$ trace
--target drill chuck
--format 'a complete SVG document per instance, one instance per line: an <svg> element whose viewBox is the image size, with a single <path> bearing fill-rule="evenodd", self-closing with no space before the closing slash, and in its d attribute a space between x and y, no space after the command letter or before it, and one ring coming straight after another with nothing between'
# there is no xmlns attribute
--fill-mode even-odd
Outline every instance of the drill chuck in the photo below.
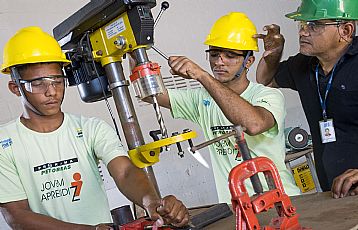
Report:
<svg viewBox="0 0 358 230"><path fill-rule="evenodd" d="M137 66L132 70L132 74L130 77L130 79L132 83L135 90L136 96L137 97L141 99L145 98L149 96L154 96L158 94L162 94L164 91L164 85L160 72L160 66L156 63L148 62L150 63L144 63Z"/></svg>

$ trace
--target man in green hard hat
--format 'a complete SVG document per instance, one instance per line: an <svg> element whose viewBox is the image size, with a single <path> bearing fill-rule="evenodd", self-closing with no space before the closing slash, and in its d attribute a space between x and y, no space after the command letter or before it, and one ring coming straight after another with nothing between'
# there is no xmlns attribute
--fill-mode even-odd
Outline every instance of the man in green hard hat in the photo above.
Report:
<svg viewBox="0 0 358 230"><path fill-rule="evenodd" d="M332 194L334 198L358 194L358 191L352 190L357 179L355 179L356 170L348 169L358 169L358 152L356 148L358 141L358 42L356 34L356 23L358 19L358 0L303 0L297 11L287 14L286 17L297 21L299 26L299 41L300 53L289 58L285 61L280 62L284 44L284 38L280 33L279 26L275 25L264 26L268 33L255 35L263 40L265 45L265 51L257 69L257 82L274 87L289 88L298 92L309 124L313 140L314 154L318 176L323 192L332 189ZM328 128L331 132L331 136L326 136L324 132Z"/></svg>

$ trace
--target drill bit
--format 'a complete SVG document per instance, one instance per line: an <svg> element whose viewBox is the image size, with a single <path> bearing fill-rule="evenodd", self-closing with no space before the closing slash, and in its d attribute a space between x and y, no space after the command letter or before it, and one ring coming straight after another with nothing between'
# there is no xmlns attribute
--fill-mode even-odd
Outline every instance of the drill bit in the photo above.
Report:
<svg viewBox="0 0 358 230"><path fill-rule="evenodd" d="M168 135L167 130L165 126L162 114L157 100L156 96L152 96L153 104L154 109L156 113L157 120L159 124L162 136L162 139L167 138L168 138ZM169 150L168 146L166 146L166 150L168 151Z"/></svg>

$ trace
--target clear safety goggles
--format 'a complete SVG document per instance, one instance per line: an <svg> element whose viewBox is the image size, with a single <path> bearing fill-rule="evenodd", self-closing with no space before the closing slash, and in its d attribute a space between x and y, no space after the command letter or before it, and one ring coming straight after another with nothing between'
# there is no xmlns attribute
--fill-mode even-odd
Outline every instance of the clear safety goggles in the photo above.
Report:
<svg viewBox="0 0 358 230"><path fill-rule="evenodd" d="M216 49L209 49L205 51L207 53L207 57L209 60L210 61L216 61L219 57L224 63L229 64L237 64L240 60L241 57L245 57L247 55L244 53L237 53L233 51L228 50Z"/></svg>
<svg viewBox="0 0 358 230"><path fill-rule="evenodd" d="M40 77L35 79L29 80L19 79L19 83L24 85L24 87L28 92L36 94L42 94L47 92L50 85L56 89L63 89L65 86L65 77L62 75L48 75L50 76Z"/></svg>
<svg viewBox="0 0 358 230"><path fill-rule="evenodd" d="M311 35L315 35L323 33L325 30L326 26L334 25L338 27L342 24L344 24L344 22L340 21L329 22L311 21L299 21L298 23L298 27L299 31L302 30L303 30L311 34Z"/></svg>

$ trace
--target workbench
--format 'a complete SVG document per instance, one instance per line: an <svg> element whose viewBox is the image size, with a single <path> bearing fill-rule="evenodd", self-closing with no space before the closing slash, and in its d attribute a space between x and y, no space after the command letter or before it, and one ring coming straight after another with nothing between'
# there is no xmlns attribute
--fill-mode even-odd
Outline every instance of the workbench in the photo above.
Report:
<svg viewBox="0 0 358 230"><path fill-rule="evenodd" d="M333 199L331 196L331 192L324 192L322 193L317 193L291 197L291 201L296 208L299 215L299 221L302 227L310 227L314 230L358 230L358 196L353 196L337 199ZM204 228L207 230L235 230L235 215L231 216L220 220ZM267 225L273 217L277 215L274 209L269 211L270 212L263 213L258 216L261 226Z"/></svg>

